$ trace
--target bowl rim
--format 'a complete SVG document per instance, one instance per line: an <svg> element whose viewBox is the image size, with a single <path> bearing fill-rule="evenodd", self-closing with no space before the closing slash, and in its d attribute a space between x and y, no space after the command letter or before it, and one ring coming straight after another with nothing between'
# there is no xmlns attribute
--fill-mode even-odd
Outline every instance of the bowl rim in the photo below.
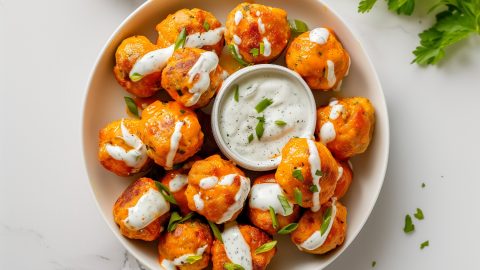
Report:
<svg viewBox="0 0 480 270"><path fill-rule="evenodd" d="M103 212L98 200L94 189L92 177L88 165L88 157L86 155L87 139L89 135L85 132L87 124L86 111L94 76L105 53L115 38L120 32L137 14L141 13L151 5L153 5L154 1L145 1L125 18L113 32L109 37L97 56L93 66L89 73L82 104L81 117L81 152L83 157L84 167L87 174L90 192L94 200L96 207L103 219L114 235L126 250L132 255L144 266L151 269L155 267L143 260L139 254L128 244L128 240L118 233L116 226L110 224L110 218ZM341 252L336 252L329 257L324 266L325 268L332 263L356 240L358 235L363 229L366 223L371 216L373 210L377 203L379 195L383 187L388 166L390 147L390 131L389 114L384 92L376 69L374 67L373 63L364 46L356 34L352 31L350 26L338 13L322 0L313 0L324 7L345 27L345 31L356 41L356 44L364 54L366 62L364 64L368 65L372 71L371 76L374 80L374 82L379 90L380 100L385 111L384 119L385 145L383 149L384 155L383 163L383 168L379 169L380 175L383 176L380 183L377 188L371 195L375 202L370 206L360 222L360 226L349 235L352 240L343 244ZM319 270L324 268L320 267Z"/></svg>
<svg viewBox="0 0 480 270"><path fill-rule="evenodd" d="M299 74L283 66L275 64L257 64L255 65L247 66L231 74L223 83L214 100L211 116L211 125L214 138L222 153L229 159L240 166L246 169L259 172L272 170L277 168L281 159L281 155L275 158L262 161L256 161L250 160L228 147L220 131L219 121L218 117L220 113L220 108L225 99L225 95L229 94L232 90L231 86L239 80L263 71L268 71L286 76L288 76L291 80L299 83L302 87L301 91L305 91L308 101L310 109L313 113L313 116L308 119L307 128L308 135L313 136L317 119L316 112L316 103L312 92L304 80L300 76Z"/></svg>

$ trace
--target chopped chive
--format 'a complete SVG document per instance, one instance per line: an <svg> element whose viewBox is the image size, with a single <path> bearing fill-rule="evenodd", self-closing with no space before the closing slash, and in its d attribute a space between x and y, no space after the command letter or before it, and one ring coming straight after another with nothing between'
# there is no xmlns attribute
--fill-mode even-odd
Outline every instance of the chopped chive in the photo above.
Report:
<svg viewBox="0 0 480 270"><path fill-rule="evenodd" d="M318 185L311 185L313 186L309 186L311 187L309 188L312 193L319 192L319 190L317 186Z"/></svg>
<svg viewBox="0 0 480 270"><path fill-rule="evenodd" d="M301 170L299 169L294 169L293 173L292 171L292 176L298 180L302 182L304 181L304 178Z"/></svg>
<svg viewBox="0 0 480 270"><path fill-rule="evenodd" d="M276 233L280 234L289 234L294 231L298 228L298 223L291 223L282 228Z"/></svg>
<svg viewBox="0 0 480 270"><path fill-rule="evenodd" d="M376 261L372 261L371 265L373 269L376 265Z"/></svg>
<svg viewBox="0 0 480 270"><path fill-rule="evenodd" d="M315 175L318 176L323 176L323 172L319 170L316 170Z"/></svg>
<svg viewBox="0 0 480 270"><path fill-rule="evenodd" d="M426 187L426 184L424 183L422 183L421 187L424 188Z"/></svg>
<svg viewBox="0 0 480 270"><path fill-rule="evenodd" d="M186 28L182 28L182 29L177 37L176 41L175 42L174 50L176 50L184 47L187 35Z"/></svg>
<svg viewBox="0 0 480 270"><path fill-rule="evenodd" d="M408 213L405 217L405 222L404 229L403 229L405 233L409 233L413 231L414 231L415 227L412 221L412 219L410 215Z"/></svg>
<svg viewBox="0 0 480 270"><path fill-rule="evenodd" d="M171 214L167 228L168 233L169 232L172 232L176 227L179 222L182 218L179 213L175 211Z"/></svg>
<svg viewBox="0 0 480 270"><path fill-rule="evenodd" d="M257 124L255 129L257 137L260 140L264 133L264 129L265 119L262 115L262 117L258 117L256 118L260 121Z"/></svg>
<svg viewBox="0 0 480 270"><path fill-rule="evenodd" d="M135 72L136 73L134 73L130 75L129 76L130 80L134 82L140 81L143 77L144 76L140 74Z"/></svg>
<svg viewBox="0 0 480 270"><path fill-rule="evenodd" d="M210 25L206 20L203 24L203 29L204 27L205 31L209 31L210 29Z"/></svg>
<svg viewBox="0 0 480 270"><path fill-rule="evenodd" d="M294 195L295 201L298 205L302 206L302 192L296 187L294 190Z"/></svg>
<svg viewBox="0 0 480 270"><path fill-rule="evenodd" d="M250 54L254 57L257 57L259 54L259 49L257 48L253 48L250 50Z"/></svg>
<svg viewBox="0 0 480 270"><path fill-rule="evenodd" d="M243 266L233 263L225 263L223 266L225 270L245 270Z"/></svg>
<svg viewBox="0 0 480 270"><path fill-rule="evenodd" d="M124 99L128 109L134 116L139 117L138 107L137 106L135 102L131 97L125 96Z"/></svg>
<svg viewBox="0 0 480 270"><path fill-rule="evenodd" d="M157 181L155 181L155 183L158 189L165 199L167 201L173 204L177 205L177 202L168 188L169 187L167 187L161 183Z"/></svg>
<svg viewBox="0 0 480 270"><path fill-rule="evenodd" d="M245 61L241 58L239 54L236 50L234 45L232 44L231 43L228 47L233 58L239 63L243 66L246 66L251 65Z"/></svg>
<svg viewBox="0 0 480 270"><path fill-rule="evenodd" d="M255 250L255 255L270 251L271 250L276 246L277 242L277 241L274 240L266 243L262 245Z"/></svg>
<svg viewBox="0 0 480 270"><path fill-rule="evenodd" d="M420 249L424 250L423 249L428 246L429 246L429 241L428 240L426 241L422 243L421 242Z"/></svg>
<svg viewBox="0 0 480 270"><path fill-rule="evenodd" d="M293 210L287 198L286 197L282 195L278 195L277 197L284 211L286 216L288 216L292 214L293 212Z"/></svg>
<svg viewBox="0 0 480 270"><path fill-rule="evenodd" d="M193 255L191 256L190 256L186 258L186 262L189 264L193 264L202 259L203 256L201 255Z"/></svg>
<svg viewBox="0 0 480 270"><path fill-rule="evenodd" d="M419 208L417 208L416 210L416 214L415 212L414 217L418 219L418 220L422 220L424 219L424 215L422 210Z"/></svg>
<svg viewBox="0 0 480 270"><path fill-rule="evenodd" d="M278 222L275 211L273 208L274 207L269 206L269 212L271 217L272 223L273 228L276 229L278 228Z"/></svg>
<svg viewBox="0 0 480 270"><path fill-rule="evenodd" d="M332 218L332 207L330 207L326 209L324 214L323 215L323 219L320 230L321 235L325 235L324 234L327 230Z"/></svg>
<svg viewBox="0 0 480 270"><path fill-rule="evenodd" d="M234 85L234 99L237 103L239 100L239 85Z"/></svg>
<svg viewBox="0 0 480 270"><path fill-rule="evenodd" d="M253 133L249 135L248 138L248 143L250 143L254 140L254 136Z"/></svg>
<svg viewBox="0 0 480 270"><path fill-rule="evenodd" d="M255 108L257 112L258 113L259 113L263 112L266 108L272 104L273 104L273 100L271 99L265 98L256 105Z"/></svg>
<svg viewBox="0 0 480 270"><path fill-rule="evenodd" d="M222 244L223 242L222 235L216 224L210 221L208 221L209 225L211 228L214 235L216 239L220 241Z"/></svg>
<svg viewBox="0 0 480 270"><path fill-rule="evenodd" d="M264 50L265 46L263 42L262 41L259 45L259 50L260 54L264 55L262 54L264 54Z"/></svg>
<svg viewBox="0 0 480 270"><path fill-rule="evenodd" d="M181 114L184 114L186 111L182 109L180 111Z"/></svg>
<svg viewBox="0 0 480 270"><path fill-rule="evenodd" d="M287 123L284 121L280 120L276 120L275 123L276 125L282 127L286 125Z"/></svg>
<svg viewBox="0 0 480 270"><path fill-rule="evenodd" d="M309 30L308 25L304 22L300 20L296 19L292 20L289 20L290 29L292 33L292 36L295 37Z"/></svg>

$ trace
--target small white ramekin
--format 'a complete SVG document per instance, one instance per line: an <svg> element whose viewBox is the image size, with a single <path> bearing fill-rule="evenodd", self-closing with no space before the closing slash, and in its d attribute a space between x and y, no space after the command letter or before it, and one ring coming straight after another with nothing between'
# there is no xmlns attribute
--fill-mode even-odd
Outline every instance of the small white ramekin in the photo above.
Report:
<svg viewBox="0 0 480 270"><path fill-rule="evenodd" d="M306 117L307 130L310 134L306 134L307 138L313 136L316 123L316 104L312 92L304 80L295 72L282 66L271 64L260 64L243 68L229 76L223 83L215 99L211 115L212 133L213 131L214 138L219 148L226 157L240 166L246 169L254 171L269 171L277 168L281 160L281 155L274 159L270 159L265 161L255 161L241 155L228 147L221 134L219 126L219 118L221 106L229 92L234 90L231 86L235 84L244 77L253 73L261 73L263 72L276 73L291 79L292 81L299 82L306 94L308 100L305 100L305 109L306 113L310 112L310 116Z"/></svg>

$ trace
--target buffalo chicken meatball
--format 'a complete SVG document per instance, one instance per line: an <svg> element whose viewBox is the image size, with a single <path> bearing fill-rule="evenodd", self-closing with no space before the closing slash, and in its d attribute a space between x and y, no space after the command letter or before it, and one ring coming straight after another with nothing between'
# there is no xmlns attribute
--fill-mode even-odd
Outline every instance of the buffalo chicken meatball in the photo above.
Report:
<svg viewBox="0 0 480 270"><path fill-rule="evenodd" d="M336 187L335 189L334 196L338 199L340 199L345 196L352 182L353 178L353 171L350 165L350 161L337 161L337 162L339 166L339 174Z"/></svg>
<svg viewBox="0 0 480 270"><path fill-rule="evenodd" d="M162 87L168 92L171 97L182 104L187 107L196 108L205 106L209 103L211 99L221 86L225 76L222 68L218 65L219 59L215 53L194 48L186 48L176 50L173 55L168 61L167 66L163 69L162 76Z"/></svg>
<svg viewBox="0 0 480 270"><path fill-rule="evenodd" d="M157 101L147 107L142 113L142 124L141 137L147 148L147 155L151 158L159 165L164 167L169 170L176 164L183 162L200 150L203 142L203 134L195 112L184 107L179 102L171 102L165 103Z"/></svg>
<svg viewBox="0 0 480 270"><path fill-rule="evenodd" d="M121 195L117 200L114 206L113 211L114 220L119 227L122 235L132 239L139 239L147 241L152 241L158 238L163 229L163 225L169 216L170 205L164 198L153 180L149 178L140 178L131 184Z"/></svg>
<svg viewBox="0 0 480 270"><path fill-rule="evenodd" d="M135 36L124 39L117 49L115 55L116 63L114 67L114 75L119 84L127 91L139 97L149 97L155 94L159 90L161 89L161 70L158 70L142 77L141 79L130 76L131 71L138 60L148 53L158 49L156 45L152 44L149 39L143 36Z"/></svg>
<svg viewBox="0 0 480 270"><path fill-rule="evenodd" d="M316 28L309 32L305 32L294 39L287 50L286 57L286 61L287 67L295 71L301 75L312 89L326 91L334 89L339 90L343 79L348 73L350 66L350 57L332 30L325 28Z"/></svg>
<svg viewBox="0 0 480 270"><path fill-rule="evenodd" d="M99 147L98 156L99 160L104 167L110 171L120 176L127 176L144 170L150 164L147 152L146 147L137 135L138 135L139 122L138 120L125 119L112 122L102 129L99 133Z"/></svg>
<svg viewBox="0 0 480 270"><path fill-rule="evenodd" d="M341 160L347 159L353 156L365 152L371 140L373 134L375 122L374 108L367 98L359 97L353 97L336 100L332 100L328 106L322 107L317 110L317 121L316 132L320 141L325 144L335 157Z"/></svg>
<svg viewBox="0 0 480 270"><path fill-rule="evenodd" d="M285 192L288 198L304 207L309 207L315 212L320 210L320 205L325 203L330 199L334 192L338 175L338 166L336 161L332 156L328 149L322 144L310 139L300 138L291 138L282 150L282 158L275 175L276 180Z"/></svg>
<svg viewBox="0 0 480 270"><path fill-rule="evenodd" d="M249 63L267 63L276 59L282 52L285 48L290 38L290 29L287 18L287 13L283 9L275 8L258 4L242 3L233 9L229 14L227 18L226 25L225 39L230 48L234 48L234 53L240 58Z"/></svg>
<svg viewBox="0 0 480 270"><path fill-rule="evenodd" d="M246 269L261 270L265 269L275 254L276 250L275 244L267 234L255 227L247 225L238 225L234 222L226 224L222 237L223 243L217 239L214 242L212 252L213 270L235 269ZM258 249L266 244L271 247L271 249L265 248ZM232 266L236 266L238 268L232 268ZM240 268L238 266L244 267Z"/></svg>
<svg viewBox="0 0 480 270"><path fill-rule="evenodd" d="M198 270L206 268L209 264L212 245L212 235L209 226L197 220L190 220L183 223L177 224L174 230L170 232L166 232L161 235L158 247L159 255L159 260L162 267L167 270L174 270L178 269L185 270Z"/></svg>
<svg viewBox="0 0 480 270"><path fill-rule="evenodd" d="M218 155L214 155L202 160L198 161L193 164L188 176L188 186L185 193L187 197L189 208L206 217L208 220L219 224L234 220L241 211L250 190L250 179L246 177L242 171L236 167L232 162L224 160Z"/></svg>
<svg viewBox="0 0 480 270"><path fill-rule="evenodd" d="M334 249L342 244L343 244L346 234L347 225L346 221L347 215L347 210L341 203L333 201L323 205L321 211L316 212L306 211L301 218L298 224L298 228L291 234L291 240L303 252L314 254L323 254Z"/></svg>
<svg viewBox="0 0 480 270"><path fill-rule="evenodd" d="M248 215L251 222L256 226L272 235L289 224L296 222L300 216L300 207L289 201L278 183L276 182L274 173L257 178L254 182L251 190L249 202ZM274 219L272 219L272 215L274 215Z"/></svg>
<svg viewBox="0 0 480 270"><path fill-rule="evenodd" d="M190 47L201 48L207 51L215 51L217 55L220 55L224 45L224 36L223 38L224 29L219 21L209 12L195 8L193 9L182 9L170 15L156 26L156 29L158 33L157 45L163 48L174 44L182 29L185 29L187 36L185 43L185 47Z"/></svg>

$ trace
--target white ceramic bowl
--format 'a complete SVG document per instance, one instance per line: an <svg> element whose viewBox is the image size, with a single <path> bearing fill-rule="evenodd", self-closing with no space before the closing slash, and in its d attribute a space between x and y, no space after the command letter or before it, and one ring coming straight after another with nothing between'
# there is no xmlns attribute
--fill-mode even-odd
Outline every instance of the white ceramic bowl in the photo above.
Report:
<svg viewBox="0 0 480 270"><path fill-rule="evenodd" d="M256 2L285 9L290 17L304 20L310 27L327 26L333 28L352 57L351 74L344 80L342 92L334 93L338 96L363 96L369 98L376 109L376 127L372 142L367 152L352 159L355 175L353 183L346 197L342 200L348 209L348 229L345 244L326 256L315 256L299 252L287 237L279 237L279 250L268 269L282 269L317 270L326 267L348 247L360 231L372 211L383 183L388 160L389 140L389 128L387 110L383 93L374 68L361 44L340 17L319 0L302 0L266 1L260 0ZM227 14L241 1L217 0L176 0L158 1L147 1L127 18L113 34L101 52L90 77L84 104L83 129L83 145L86 168L95 200L109 227L129 252L150 269L162 269L157 261L157 253L156 242L148 243L126 239L120 233L112 217L112 208L116 199L134 178L121 178L105 170L97 160L98 131L110 121L127 117L123 97L128 94L116 83L112 72L115 49L124 38L137 34L145 35L153 41L156 41L155 25L171 13L182 8L201 8L211 12L224 24ZM331 95L315 92L317 104L325 104Z"/></svg>

